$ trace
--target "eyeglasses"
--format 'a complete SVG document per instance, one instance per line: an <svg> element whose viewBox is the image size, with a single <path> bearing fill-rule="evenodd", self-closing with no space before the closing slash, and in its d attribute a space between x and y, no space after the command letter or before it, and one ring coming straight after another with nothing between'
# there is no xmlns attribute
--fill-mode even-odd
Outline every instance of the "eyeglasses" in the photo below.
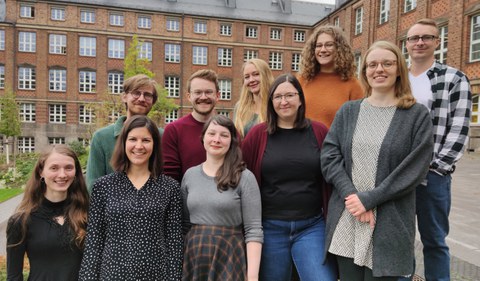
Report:
<svg viewBox="0 0 480 281"><path fill-rule="evenodd" d="M142 97L142 94L146 102L147 100L148 102L153 101L154 97L154 94L149 92L141 92L137 90L129 93L136 99L140 98L141 95Z"/></svg>
<svg viewBox="0 0 480 281"><path fill-rule="evenodd" d="M283 99L284 98L286 102L292 101L295 96L299 94L297 93L287 93L285 94L274 94L272 98L273 101L278 103L282 101Z"/></svg>
<svg viewBox="0 0 480 281"><path fill-rule="evenodd" d="M329 42L321 43L317 43L315 47L315 48L320 49L322 49L324 47L326 48L324 49L331 50L336 46L335 42L331 41L327 41Z"/></svg>
<svg viewBox="0 0 480 281"><path fill-rule="evenodd" d="M212 97L214 96L216 92L213 90L193 90L195 91L191 92L191 95L196 98L201 97L203 95L205 95L207 97Z"/></svg>
<svg viewBox="0 0 480 281"><path fill-rule="evenodd" d="M381 62L372 61L367 63L366 65L369 70L376 70L379 64L380 65L381 65L384 70L386 70L390 69L394 66L396 66L396 60L385 60Z"/></svg>
<svg viewBox="0 0 480 281"><path fill-rule="evenodd" d="M416 35L408 37L407 36L407 41L410 43L417 43L420 39L425 43L432 42L433 40L437 38L437 36L431 35L425 35L421 36Z"/></svg>

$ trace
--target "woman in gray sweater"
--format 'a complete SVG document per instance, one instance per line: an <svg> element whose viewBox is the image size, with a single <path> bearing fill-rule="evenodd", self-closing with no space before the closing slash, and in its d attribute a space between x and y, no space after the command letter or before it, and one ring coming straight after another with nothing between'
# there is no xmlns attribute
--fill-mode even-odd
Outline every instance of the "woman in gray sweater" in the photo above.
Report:
<svg viewBox="0 0 480 281"><path fill-rule="evenodd" d="M427 173L433 147L432 126L428 111L424 106L416 103L412 95L408 78L408 70L400 50L394 44L384 41L378 41L371 46L364 57L362 63L360 80L366 90L366 99L346 103L339 111L325 140L321 156L322 169L325 179L334 186L329 205L326 230L326 251L335 256L339 265L340 279L349 281L366 280L396 280L400 276L408 275L412 272L414 249L415 223L415 189L422 181Z"/></svg>

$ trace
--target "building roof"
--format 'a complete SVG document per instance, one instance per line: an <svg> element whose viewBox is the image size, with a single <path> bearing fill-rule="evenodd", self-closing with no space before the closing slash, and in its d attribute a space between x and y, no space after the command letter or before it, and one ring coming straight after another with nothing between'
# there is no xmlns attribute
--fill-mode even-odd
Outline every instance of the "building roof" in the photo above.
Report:
<svg viewBox="0 0 480 281"><path fill-rule="evenodd" d="M126 9L131 9L155 12L165 12L170 13L202 16L220 18L225 18L250 21L277 22L282 24L305 25L311 26L327 15L334 9L335 5L308 2L297 0L124 0L120 1L112 0L63 0L57 2L85 5L96 5Z"/></svg>

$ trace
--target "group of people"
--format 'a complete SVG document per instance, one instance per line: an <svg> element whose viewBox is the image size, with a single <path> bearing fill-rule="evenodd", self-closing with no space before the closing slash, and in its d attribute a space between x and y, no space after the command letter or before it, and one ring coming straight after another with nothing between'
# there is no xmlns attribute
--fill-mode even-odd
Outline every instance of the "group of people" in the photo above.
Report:
<svg viewBox="0 0 480 281"><path fill-rule="evenodd" d="M214 113L219 96L217 73L207 69L197 71L188 79L186 92L193 109L191 113L161 129L146 116L157 99L156 82L142 74L125 80L123 99L128 115L95 133L92 140L85 182L77 156L63 144L54 146L40 156L17 212L9 220L7 232L7 280L23 280L22 271L25 252L30 260L30 280L285 280L403 280L412 278L414 270L415 214L424 248L426 280L449 280L449 255L445 240L448 233L451 175L466 143L471 109L471 93L467 77L459 71L435 61L433 52L438 44L438 28L434 20L423 19L413 25L407 33L407 47L412 62L409 69L397 45L384 41L374 42L362 58L358 80L354 77L355 69L353 52L341 30L332 26L320 26L311 35L302 53L301 70L298 75L282 74L275 79L267 64L261 59L249 59L243 66L244 83L232 119Z"/></svg>

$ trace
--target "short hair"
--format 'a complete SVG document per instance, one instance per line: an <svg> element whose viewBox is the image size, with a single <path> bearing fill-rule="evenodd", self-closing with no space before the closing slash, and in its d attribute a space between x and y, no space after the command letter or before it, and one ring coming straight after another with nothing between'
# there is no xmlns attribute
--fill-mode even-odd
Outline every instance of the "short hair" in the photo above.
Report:
<svg viewBox="0 0 480 281"><path fill-rule="evenodd" d="M276 78L271 87L269 92L269 96L267 108L267 132L273 135L278 127L277 123L278 121L278 115L275 110L273 104L273 95L280 84L287 82L293 85L298 92L298 94L301 104L298 109L294 125L294 129L300 130L305 128L310 125L310 120L306 118L305 114L306 110L306 105L304 93L300 83L296 77L291 74L283 74Z"/></svg>
<svg viewBox="0 0 480 281"><path fill-rule="evenodd" d="M153 102L151 103L155 104L158 98L157 88L158 84L156 81L144 74L138 74L131 77L124 81L123 85L124 93L127 94L144 87L151 86L153 87Z"/></svg>
<svg viewBox="0 0 480 281"><path fill-rule="evenodd" d="M311 81L320 71L321 67L316 58L315 52L318 36L324 33L333 37L337 51L334 60L334 69L336 73L340 75L341 79L345 81L354 76L356 68L354 61L354 54L347 38L339 27L327 25L316 28L307 41L303 49L301 57L300 75L307 81Z"/></svg>
<svg viewBox="0 0 480 281"><path fill-rule="evenodd" d="M387 50L391 52L396 56L397 64L397 71L399 75L397 76L395 84L395 95L399 100L397 104L397 108L407 109L411 107L416 102L413 96L410 84L408 72L408 68L406 62L400 49L394 44L390 42L386 41L378 41L373 43L370 47L366 52L362 59L360 78L361 83L366 92L366 97L369 97L372 93L372 88L368 82L366 75L367 62L366 61L368 56L370 52L376 49L380 49Z"/></svg>
<svg viewBox="0 0 480 281"><path fill-rule="evenodd" d="M128 135L134 128L147 128L153 140L153 150L149 160L149 170L153 178L158 178L163 171L163 166L161 146L161 139L158 127L151 119L143 115L136 115L127 119L116 142L111 161L111 165L114 170L117 171L127 172L130 166L130 161L126 155L125 146Z"/></svg>
<svg viewBox="0 0 480 281"><path fill-rule="evenodd" d="M436 29L437 35L436 33L437 37L439 33L439 29L438 25L435 20L428 18L422 18L414 23L414 25L420 24L418 25L425 25L432 26Z"/></svg>
<svg viewBox="0 0 480 281"><path fill-rule="evenodd" d="M217 93L219 90L218 76L217 76L216 72L210 69L202 69L197 71L191 75L187 82L187 91L190 92L191 86L191 81L196 78L203 79L211 82L215 84L216 90Z"/></svg>

